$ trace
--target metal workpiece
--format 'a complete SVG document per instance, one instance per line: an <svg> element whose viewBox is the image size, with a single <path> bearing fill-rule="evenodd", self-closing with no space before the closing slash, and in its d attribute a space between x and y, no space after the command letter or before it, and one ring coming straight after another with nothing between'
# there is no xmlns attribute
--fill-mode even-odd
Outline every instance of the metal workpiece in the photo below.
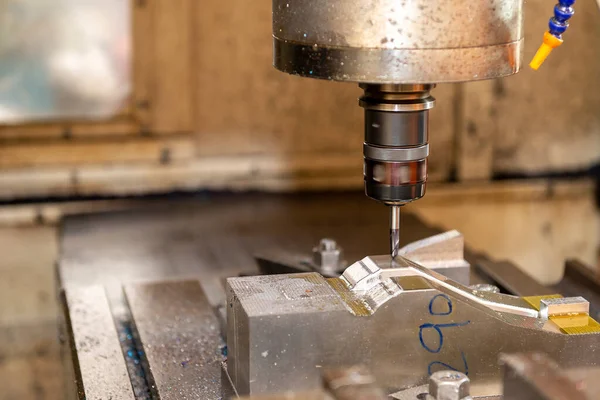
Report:
<svg viewBox="0 0 600 400"><path fill-rule="evenodd" d="M433 270L426 268L407 259L400 257L391 261L386 257L372 257L373 261L381 266L381 270L377 272L380 280L384 281L391 278L410 277L419 277L425 280L436 289L448 294L456 296L462 299L495 311L511 314L536 318L540 316L539 311L531 306L526 300L517 297L487 292L481 292L456 282L445 276Z"/></svg>
<svg viewBox="0 0 600 400"><path fill-rule="evenodd" d="M503 354L500 358L500 363L503 367L504 372L503 393L505 400L587 400L598 399L600 395L600 368L567 368L563 365L556 363L554 358L546 354L531 352L512 354Z"/></svg>
<svg viewBox="0 0 600 400"><path fill-rule="evenodd" d="M364 171L365 191L367 196L389 205L402 205L418 199L424 195L427 181L427 158L429 154L428 136L429 126L429 111L435 104L435 99L429 94L435 85L428 84L408 85L410 84L385 85L363 84L364 94L360 100L360 104L365 110L365 140L363 145L364 157Z"/></svg>
<svg viewBox="0 0 600 400"><path fill-rule="evenodd" d="M435 279L428 279L423 275L384 277L386 267L381 269L379 281L374 280L361 291L352 290L343 278L324 278L317 273L231 278L227 280L229 371L233 383L241 395L254 395L311 389L320 385L321 374L324 369L340 366L362 364L371 371L377 382L388 394L424 384L432 373L450 367L470 374L473 395L496 395L501 373L496 360L500 352L539 351L546 352L565 366L595 366L599 363L598 333L565 334L552 321L536 317L539 312L518 297L489 293L479 293L455 283L452 290L440 283L451 286L441 275L431 272ZM404 265L405 271L418 270L408 260Z"/></svg>
<svg viewBox="0 0 600 400"><path fill-rule="evenodd" d="M433 400L470 400L470 379L463 373L458 371L446 370L434 372L429 378L429 394Z"/></svg>
<svg viewBox="0 0 600 400"><path fill-rule="evenodd" d="M345 81L380 83L408 83L453 82L495 78L516 73L521 66L523 34L523 0L494 0L483 2L474 2L467 0L422 0L400 3L393 0L373 0L358 2L350 2L343 0L299 0L295 1L273 0L274 66L281 71L307 77Z"/></svg>
<svg viewBox="0 0 600 400"><path fill-rule="evenodd" d="M409 268L399 266L404 262L400 259L396 264L396 259L384 256L375 256L373 257L366 257L349 266L343 273L340 278L350 289L356 292L362 292L364 300L369 304L370 309L374 310L391 298L400 293L399 287L389 278L405 276L416 276L420 273ZM454 230L409 244L398 251L404 257L441 274L444 278L449 278L458 284L469 285L470 277L470 265L464 258L464 238L458 231ZM456 286L450 286L461 294L466 293L467 288ZM426 279L437 280L435 276L423 275ZM479 291L475 287L471 294L477 296ZM532 315L535 311L527 309ZM526 305L521 301L518 305Z"/></svg>
<svg viewBox="0 0 600 400"><path fill-rule="evenodd" d="M460 232L453 230L414 242L399 249L397 253L403 257L439 273L463 285L470 285L470 266L464 257L464 237ZM382 268L395 268L394 260L384 256L375 257L367 257L353 264L346 269L341 277L347 283L350 288L357 290L368 290L381 281ZM393 222L399 216L392 215ZM396 227L396 221L391 224ZM413 275L411 271L405 272Z"/></svg>
<svg viewBox="0 0 600 400"><path fill-rule="evenodd" d="M470 266L465 257L465 244L464 237L458 230L452 230L446 232L431 236L427 238L412 242L399 250L399 254L408 259L422 266L433 270L455 281L464 285L470 285Z"/></svg>
<svg viewBox="0 0 600 400"><path fill-rule="evenodd" d="M540 316L546 319L553 316L565 316L579 314L584 314L589 315L589 302L582 297L569 297L565 298L556 298L540 299Z"/></svg>
<svg viewBox="0 0 600 400"><path fill-rule="evenodd" d="M90 287L72 288L63 292L62 301L65 312L65 325L61 328L64 332L69 345L63 351L70 351L70 355L65 357L65 361L69 359L66 383L69 399L98 399L131 400L135 399L116 329L103 286L88 286Z"/></svg>
<svg viewBox="0 0 600 400"><path fill-rule="evenodd" d="M221 397L221 363L224 358L221 352L223 344L220 338L219 323L202 289L197 281L183 281L179 282L165 282L132 284L126 286L125 293L135 328L135 334L138 339L148 385L153 396L162 400L177 399L217 399Z"/></svg>

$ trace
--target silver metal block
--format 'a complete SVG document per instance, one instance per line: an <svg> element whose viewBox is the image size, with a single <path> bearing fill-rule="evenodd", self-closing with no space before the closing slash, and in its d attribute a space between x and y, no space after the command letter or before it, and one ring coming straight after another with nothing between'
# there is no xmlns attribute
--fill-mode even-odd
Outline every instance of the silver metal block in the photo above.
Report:
<svg viewBox="0 0 600 400"><path fill-rule="evenodd" d="M364 291L368 290L381 283L380 278L381 270L375 261L371 257L367 257L362 260L358 261L347 268L342 275L342 279L346 282L350 289Z"/></svg>
<svg viewBox="0 0 600 400"><path fill-rule="evenodd" d="M552 316L575 314L589 314L589 302L582 297L569 297L565 298L556 298L542 299L540 303L540 313L542 317L547 319Z"/></svg>
<svg viewBox="0 0 600 400"><path fill-rule="evenodd" d="M372 291L352 291L344 280L337 278L326 279L316 273L254 277L231 278L227 280L229 371L233 383L241 396L307 390L319 387L323 369L352 365L364 365L371 371L377 382L388 394L426 383L429 375L439 370L455 369L468 374L473 384L474 395L496 395L500 380L500 370L497 364L498 353L531 350L547 352L564 365L597 365L600 361L599 334L565 335L553 322L538 317L538 312L520 298L492 293L476 293L431 271L434 280L412 275L383 279L379 287L380 293L386 292L386 282L391 281L399 290L378 298L377 309L372 306Z"/></svg>

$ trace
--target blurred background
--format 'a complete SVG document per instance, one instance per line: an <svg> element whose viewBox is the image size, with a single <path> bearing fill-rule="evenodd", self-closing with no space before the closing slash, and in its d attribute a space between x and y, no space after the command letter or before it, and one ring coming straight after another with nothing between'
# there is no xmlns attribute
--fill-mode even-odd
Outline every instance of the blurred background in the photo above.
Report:
<svg viewBox="0 0 600 400"><path fill-rule="evenodd" d="M63 399L61 367L56 336L57 308L53 268L58 256L58 226L65 215L135 208L146 202L213 191L262 191L362 191L363 110L356 105L361 92L356 85L303 79L281 73L272 68L271 5L267 0L221 2L184 0L0 0L0 383L0 399ZM599 266L600 91L600 14L595 0L580 0L564 44L537 73L525 68L518 75L500 80L438 86L432 93L439 100L431 115L430 184L426 198L405 208L430 224L463 232L469 246L495 258L511 260L544 284L559 281L565 259L575 257L594 269ZM546 0L526 1L525 60L529 60L539 45L553 3Z"/></svg>

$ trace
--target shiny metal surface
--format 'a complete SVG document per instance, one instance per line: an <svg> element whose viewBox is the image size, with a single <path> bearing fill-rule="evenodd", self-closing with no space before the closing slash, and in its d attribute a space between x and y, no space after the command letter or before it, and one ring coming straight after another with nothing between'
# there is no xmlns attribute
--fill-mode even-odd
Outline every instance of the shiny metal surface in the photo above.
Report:
<svg viewBox="0 0 600 400"><path fill-rule="evenodd" d="M453 230L411 243L398 250L399 254L407 259L411 260L461 284L467 286L470 282L470 265L464 258L464 238L458 231ZM377 285L383 280L388 279L394 275L394 268L399 267L390 257L382 256L375 256L362 259L346 268L341 277L351 290L366 291ZM401 270L396 272L400 276L411 276L417 273L406 270ZM381 275L387 275L384 279Z"/></svg>
<svg viewBox="0 0 600 400"><path fill-rule="evenodd" d="M341 0L299 0L295 1L273 0L274 66L285 72L315 78L374 83L420 83L465 81L500 77L517 72L520 67L523 35L522 0L493 0L485 2L474 2L466 0L421 0L403 3L392 0L371 0L360 2L352 2Z"/></svg>
<svg viewBox="0 0 600 400"><path fill-rule="evenodd" d="M392 258L395 258L397 256L400 249L400 233L401 221L400 206L392 205L390 208L390 253Z"/></svg>
<svg viewBox="0 0 600 400"><path fill-rule="evenodd" d="M166 282L126 285L125 292L141 348L145 356L142 360L145 364L145 372L152 395L162 400L177 399L217 399L221 397L220 365L223 360L218 322L213 310L198 282L193 281Z"/></svg>
<svg viewBox="0 0 600 400"><path fill-rule="evenodd" d="M392 261L385 257L369 257L382 268L379 272L379 279L383 281L390 278L409 277L422 277L437 289L446 293L454 295L467 301L471 301L477 304L488 308L491 310L529 317L536 318L540 317L540 313L525 301L517 297L487 292L478 292L478 291L454 281L441 274L413 262L407 259L399 257Z"/></svg>
<svg viewBox="0 0 600 400"><path fill-rule="evenodd" d="M423 159L429 157L429 145L427 144L418 147L406 148L393 148L381 147L364 144L363 146L364 156L367 158L384 161L392 161L399 162Z"/></svg>
<svg viewBox="0 0 600 400"><path fill-rule="evenodd" d="M544 318L561 315L580 314L589 314L589 302L581 296L575 297L541 299L540 303L540 315Z"/></svg>
<svg viewBox="0 0 600 400"><path fill-rule="evenodd" d="M377 382L389 393L424 384L429 374L449 365L464 372L468 371L473 384L474 395L496 395L501 373L495 362L499 352L516 352L522 349L547 352L566 366L579 365L596 365L599 361L598 334L569 335L562 333L552 321L534 317L539 313L514 297L490 293L475 293L459 296L457 292L412 276L382 281L361 292L351 291L341 279L326 279L315 273L304 274L231 278L227 280L229 368L233 383L241 394L258 394L308 389L318 384L322 368L343 365L363 364L371 370ZM505 307L491 308L487 305L504 303Z"/></svg>
<svg viewBox="0 0 600 400"><path fill-rule="evenodd" d="M62 299L66 317L66 332L71 350L72 364L71 372L75 375L65 378L74 380L74 393L67 393L74 399L96 399L135 400L134 395L113 319L103 287L99 286L91 286L75 289L69 289L63 293Z"/></svg>
<svg viewBox="0 0 600 400"><path fill-rule="evenodd" d="M388 111L374 111L370 112L365 112L365 142L373 146L384 147L400 147L405 146L410 148L427 144L429 133L429 116L427 111L407 112L399 113L395 114Z"/></svg>

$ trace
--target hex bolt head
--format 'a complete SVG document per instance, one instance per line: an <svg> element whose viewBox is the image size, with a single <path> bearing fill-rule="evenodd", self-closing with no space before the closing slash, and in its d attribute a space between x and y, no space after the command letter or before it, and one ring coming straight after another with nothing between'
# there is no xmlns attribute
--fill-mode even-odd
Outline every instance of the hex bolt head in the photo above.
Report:
<svg viewBox="0 0 600 400"><path fill-rule="evenodd" d="M321 239L318 247L320 251L333 251L337 249L337 243L335 240L327 238L322 238L324 239Z"/></svg>
<svg viewBox="0 0 600 400"><path fill-rule="evenodd" d="M333 239L324 238L320 240L319 244L313 248L313 265L326 271L334 271L339 269L342 259L342 250Z"/></svg>
<svg viewBox="0 0 600 400"><path fill-rule="evenodd" d="M437 400L461 400L470 398L470 380L465 374L455 371L446 370L436 372L431 375L429 381L429 393Z"/></svg>

